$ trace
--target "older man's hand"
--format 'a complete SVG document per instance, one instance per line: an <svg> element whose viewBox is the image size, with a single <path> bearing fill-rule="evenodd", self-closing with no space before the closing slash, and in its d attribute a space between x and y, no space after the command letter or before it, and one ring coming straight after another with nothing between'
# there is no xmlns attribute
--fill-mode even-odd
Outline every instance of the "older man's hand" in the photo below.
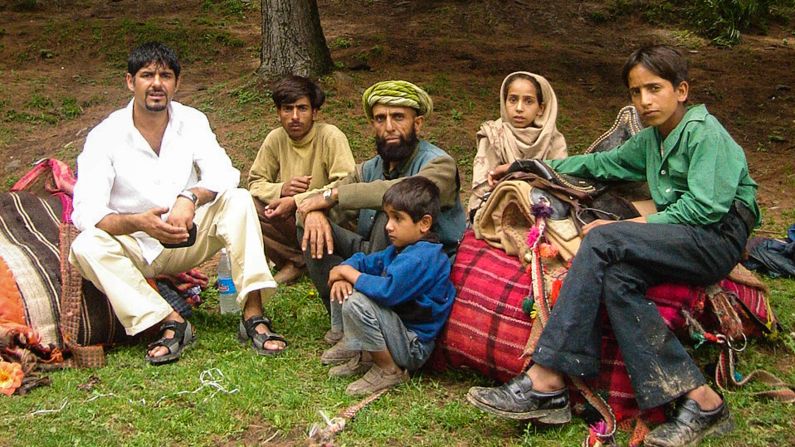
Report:
<svg viewBox="0 0 795 447"><path fill-rule="evenodd" d="M302 203L298 207L299 212L305 214L314 211L331 209L336 203L336 196L337 192L335 188L331 190L331 199L324 196L323 192L312 194L303 199Z"/></svg>
<svg viewBox="0 0 795 447"><path fill-rule="evenodd" d="M331 226L326 215L321 211L309 211L304 218L304 233L301 246L303 252L310 248L310 254L313 259L321 259L326 253L330 255L333 254L334 246L332 231Z"/></svg>

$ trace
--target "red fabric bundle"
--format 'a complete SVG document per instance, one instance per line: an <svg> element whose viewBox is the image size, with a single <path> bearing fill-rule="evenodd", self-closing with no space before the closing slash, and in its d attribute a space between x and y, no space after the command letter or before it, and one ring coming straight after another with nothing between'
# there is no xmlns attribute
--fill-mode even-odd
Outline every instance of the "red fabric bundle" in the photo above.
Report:
<svg viewBox="0 0 795 447"><path fill-rule="evenodd" d="M451 273L451 279L457 290L457 296L446 327L437 341L437 348L431 361L433 367L443 370L446 366L457 367L469 367L487 376L505 382L521 371L526 359L521 358L532 324L522 309L522 301L531 293L530 278L516 257L506 255L502 250L493 248L475 237L472 231L468 229L459 247Z"/></svg>

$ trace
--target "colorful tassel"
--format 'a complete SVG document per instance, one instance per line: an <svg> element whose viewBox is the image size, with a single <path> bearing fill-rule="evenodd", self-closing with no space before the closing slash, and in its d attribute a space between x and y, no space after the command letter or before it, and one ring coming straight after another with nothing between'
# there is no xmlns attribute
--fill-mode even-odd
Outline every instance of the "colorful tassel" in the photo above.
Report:
<svg viewBox="0 0 795 447"><path fill-rule="evenodd" d="M530 315L531 320L535 320L537 318L539 310L538 303L534 301Z"/></svg>
<svg viewBox="0 0 795 447"><path fill-rule="evenodd" d="M540 236L540 232L538 228L534 226L533 226L528 233L527 238L527 243L528 247L534 247Z"/></svg>
<svg viewBox="0 0 795 447"><path fill-rule="evenodd" d="M548 206L546 201L540 201L537 203L532 205L531 211L534 216L544 218L548 218L552 216L553 212L552 208Z"/></svg>
<svg viewBox="0 0 795 447"><path fill-rule="evenodd" d="M707 341L703 334L694 332L695 333L691 333L691 338L695 341L695 345L694 348L697 349L701 347Z"/></svg>
<svg viewBox="0 0 795 447"><path fill-rule="evenodd" d="M525 314L529 316L531 315L534 307L535 303L532 297L533 296L527 296L522 302L522 309Z"/></svg>
<svg viewBox="0 0 795 447"><path fill-rule="evenodd" d="M734 373L734 381L738 383L742 381L744 377L741 373L735 370Z"/></svg>
<svg viewBox="0 0 795 447"><path fill-rule="evenodd" d="M607 435L608 430L606 421L601 420L595 424L594 424L589 427L588 446L593 447L600 447L608 445L613 445L612 441L612 437Z"/></svg>
<svg viewBox="0 0 795 447"><path fill-rule="evenodd" d="M539 246L539 253L542 258L551 259L557 257L559 253L557 247L548 243L541 243Z"/></svg>
<svg viewBox="0 0 795 447"><path fill-rule="evenodd" d="M550 308L554 307L560 293L562 286L562 279L558 278L552 282L552 287L550 292L548 301L549 301Z"/></svg>

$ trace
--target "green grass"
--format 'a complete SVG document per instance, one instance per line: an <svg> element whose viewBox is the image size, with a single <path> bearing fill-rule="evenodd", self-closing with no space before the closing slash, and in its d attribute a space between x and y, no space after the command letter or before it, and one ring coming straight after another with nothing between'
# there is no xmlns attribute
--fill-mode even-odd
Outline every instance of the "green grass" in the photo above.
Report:
<svg viewBox="0 0 795 447"><path fill-rule="evenodd" d="M254 1L246 2L239 0L203 0L201 7L203 12L208 12L234 18L244 18L247 13L258 12L258 2Z"/></svg>
<svg viewBox="0 0 795 447"><path fill-rule="evenodd" d="M349 380L327 379L327 369L319 364L319 355L325 347L320 340L326 327L325 312L308 281L304 281L277 294L266 306L279 328L291 341L286 354L276 357L259 357L235 340L236 317L201 310L192 320L198 329L199 338L177 363L159 367L145 365L143 345L115 348L108 354L106 367L95 370L73 369L49 373L53 386L33 390L29 395L0 400L0 430L17 435L5 441L9 446L111 445L149 445L164 440L192 445L214 445L228 441L236 442L250 436L253 429L262 438L301 440L310 424L321 421L318 411L333 415L356 401L343 393ZM448 445L476 439L484 445L501 445L521 440L522 428L514 424L485 416L464 402L463 396L467 385L485 383L482 379L460 373L441 374L420 373L409 384L391 392L362 411L340 438L346 445L393 444ZM215 368L224 373L220 385L237 392L228 394L204 387L194 394L182 392L201 388L200 375ZM545 432L541 438L577 440L585 428L561 429ZM80 389L80 385L96 379L97 383L91 390ZM50 414L30 415L36 411L62 408ZM216 302L212 297L204 306L211 306Z"/></svg>
<svg viewBox="0 0 795 447"><path fill-rule="evenodd" d="M43 31L26 39L26 45L14 55L17 62L24 63L51 58L67 60L72 57L79 57L87 54L94 55L100 62L109 64L118 69L126 68L126 61L129 50L142 42L157 40L166 43L179 55L181 63L186 64L193 62L211 62L231 48L241 48L245 46L245 42L230 32L225 17L204 16L184 22L177 19L156 19L144 20L122 17L109 20L93 18L78 20L51 19L43 27ZM212 13L216 9L210 8Z"/></svg>
<svg viewBox="0 0 795 447"><path fill-rule="evenodd" d="M350 48L353 44L353 40L350 38L341 36L334 39L329 43L329 47L333 49L341 49Z"/></svg>
<svg viewBox="0 0 795 447"><path fill-rule="evenodd" d="M25 103L21 105L21 110L11 109L4 110L0 106L0 115L5 122L14 122L26 124L48 124L53 125L65 120L72 120L83 114L83 105L88 106L88 102L82 105L78 103L74 97L66 96L58 99L57 103L49 97L37 94L33 94Z"/></svg>
<svg viewBox="0 0 795 447"><path fill-rule="evenodd" d="M269 440L289 444L304 441L309 425L321 421L319 410L333 416L357 400L343 394L349 379L329 379L318 358L325 346L321 340L327 326L325 311L309 281L305 280L292 287L282 288L266 305L266 312L274 318L277 329L289 338L290 346L284 354L276 357L257 357L249 347L236 342L237 318L230 315L219 315L214 309L218 299L209 292L206 302L192 319L199 337L176 364L154 367L144 362L144 343L109 350L106 367L97 370L72 369L48 373L53 385L36 389L27 395L0 399L0 432L16 434L3 440L0 445L17 446L110 445L143 446L156 444L205 446L255 444ZM542 428L496 418L477 411L464 398L468 386L490 384L488 380L469 373L455 371L440 373L426 371L414 374L410 382L390 392L361 411L338 438L340 445L467 445L490 446L515 445L538 446L577 445L587 431L587 425L577 417L567 426ZM792 441L792 421L795 416L795 407L761 401L741 391L727 394L739 427L728 437L701 444L707 446L773 446ZM790 383L795 382L792 360L795 356L779 343L754 341L737 368L744 374L761 367L771 370ZM772 300L783 323L790 327L795 323L795 280L769 280ZM201 384L200 375L218 369L224 376L214 375L229 394ZM697 357L706 361L714 358L714 352L701 348ZM40 410L57 410L48 414L32 415ZM618 438L626 446L627 434L621 433ZM91 381L97 382L92 388L84 386Z"/></svg>

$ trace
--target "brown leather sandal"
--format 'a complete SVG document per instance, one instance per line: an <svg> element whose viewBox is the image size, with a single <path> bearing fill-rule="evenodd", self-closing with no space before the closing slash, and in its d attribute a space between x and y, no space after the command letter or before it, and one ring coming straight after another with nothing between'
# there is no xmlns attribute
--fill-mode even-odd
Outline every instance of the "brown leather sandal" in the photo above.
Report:
<svg viewBox="0 0 795 447"><path fill-rule="evenodd" d="M169 352L161 356L152 356L147 354L145 358L151 365L160 365L173 362L179 359L183 350L195 340L195 334L193 328L188 321L180 322L169 320L162 323L160 327L161 338L151 343L147 347L147 351L157 347L165 347ZM168 338L163 335L168 330L174 331L174 335Z"/></svg>
<svg viewBox="0 0 795 447"><path fill-rule="evenodd" d="M238 336L239 340L244 343L251 339L253 349L260 355L266 355L270 356L279 354L285 350L288 344L287 340L279 334L273 331L272 326L272 321L268 318L259 314L246 320L241 319L239 327ZM282 349L266 349L264 346L267 341L280 341L286 343ZM263 324L267 327L267 332L262 334L256 331L256 326Z"/></svg>

